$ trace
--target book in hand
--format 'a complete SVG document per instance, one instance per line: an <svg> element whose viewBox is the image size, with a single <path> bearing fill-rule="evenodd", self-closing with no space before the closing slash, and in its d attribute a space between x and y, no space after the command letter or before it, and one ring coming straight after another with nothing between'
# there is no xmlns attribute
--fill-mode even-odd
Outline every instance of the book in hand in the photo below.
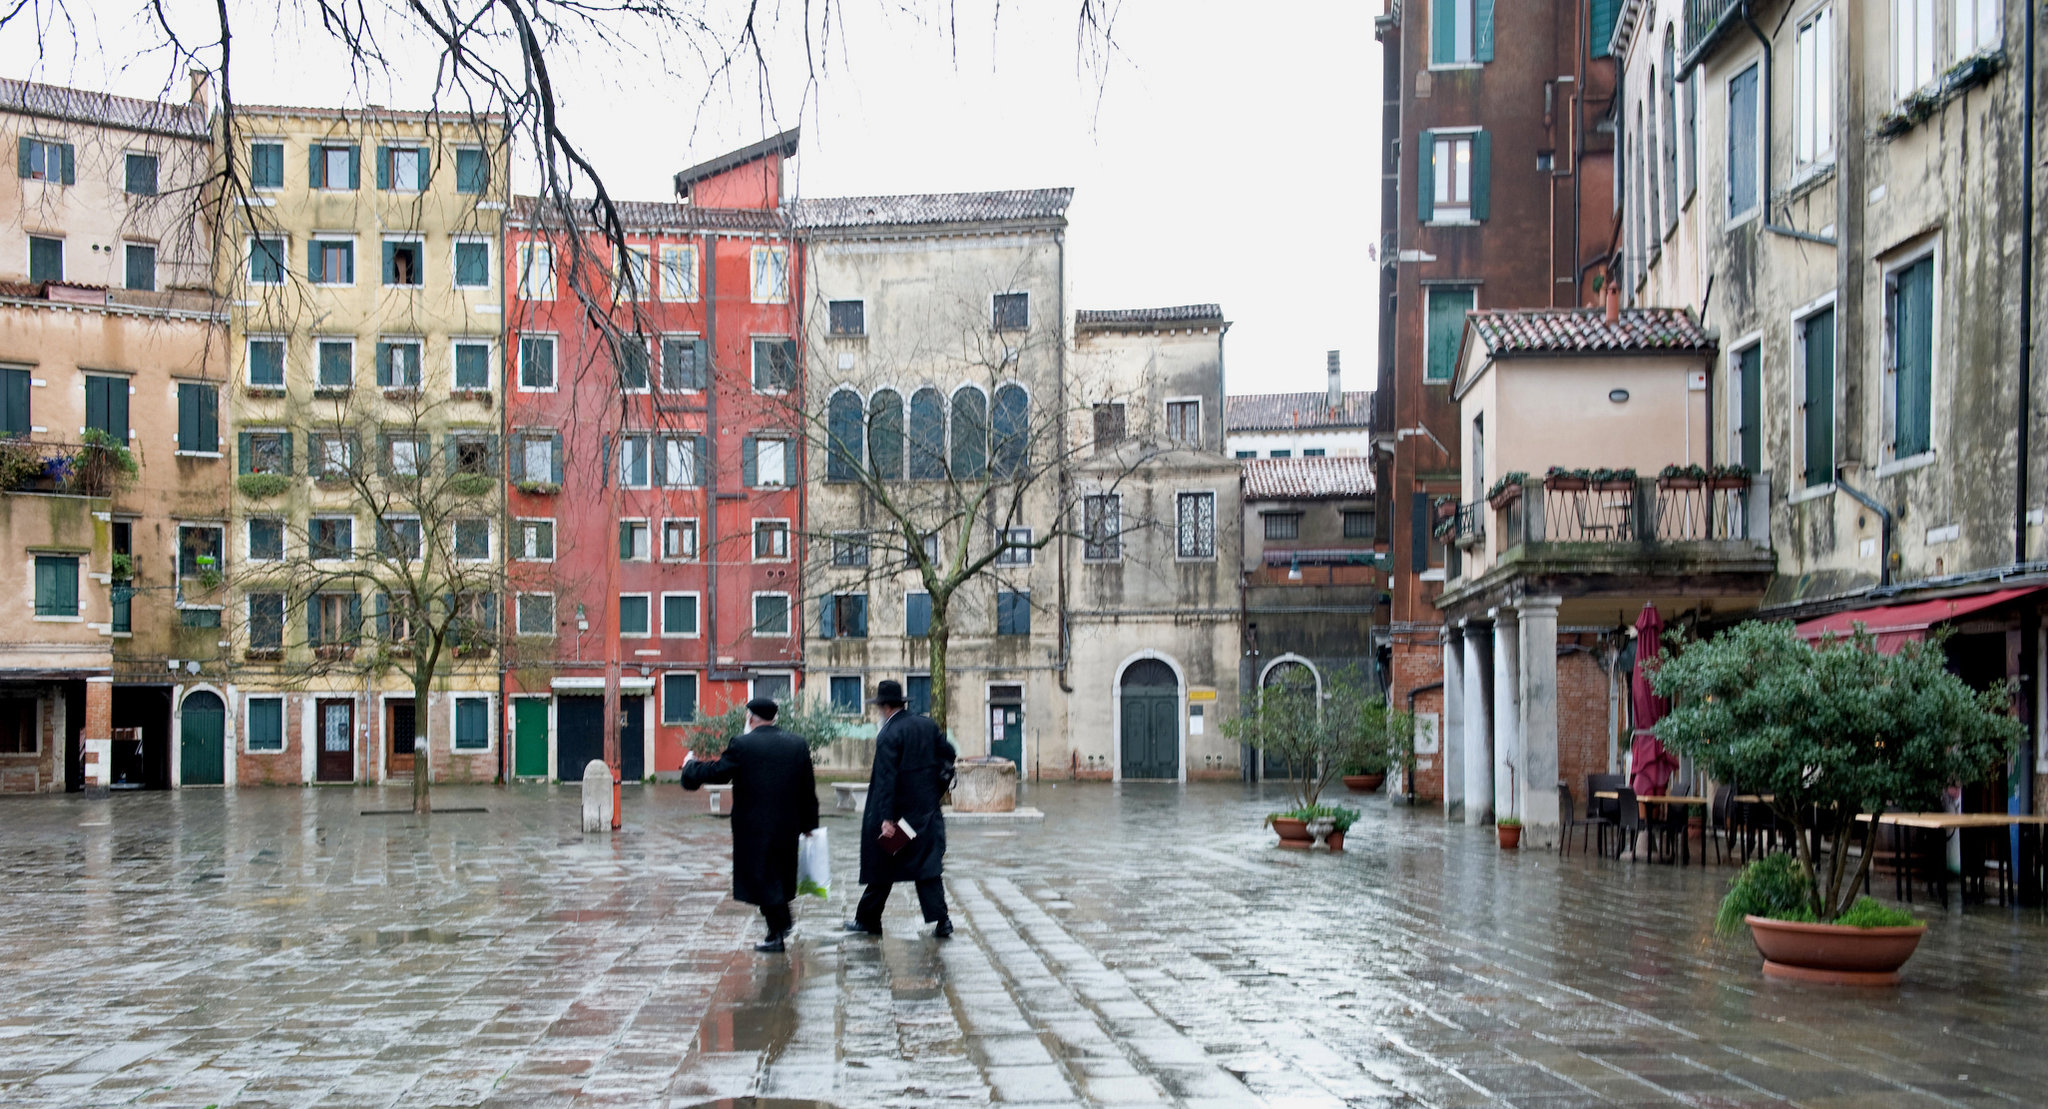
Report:
<svg viewBox="0 0 2048 1109"><path fill-rule="evenodd" d="M898 854L916 838L916 833L906 822L898 820L887 824L883 829L879 837L879 844L885 853L892 855Z"/></svg>

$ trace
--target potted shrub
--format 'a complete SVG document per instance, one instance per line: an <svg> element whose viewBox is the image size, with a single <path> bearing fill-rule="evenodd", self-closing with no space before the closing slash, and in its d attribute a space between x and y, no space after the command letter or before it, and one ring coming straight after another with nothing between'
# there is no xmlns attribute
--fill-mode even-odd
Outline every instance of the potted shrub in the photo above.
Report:
<svg viewBox="0 0 2048 1109"><path fill-rule="evenodd" d="M1521 819L1512 815L1499 817L1496 821L1496 828L1499 847L1504 850L1513 850L1518 849L1522 826Z"/></svg>
<svg viewBox="0 0 2048 1109"><path fill-rule="evenodd" d="M249 473L239 475L237 479L237 490L250 499L269 499L285 492L291 487L291 478L283 474L273 473Z"/></svg>
<svg viewBox="0 0 2048 1109"><path fill-rule="evenodd" d="M1708 472L1705 467L1696 464L1682 465L1672 464L1664 467L1660 473L1658 483L1660 489L1683 490L1696 490L1702 488L1708 479Z"/></svg>
<svg viewBox="0 0 2048 1109"><path fill-rule="evenodd" d="M1580 469L1567 469L1553 466L1547 471L1544 481L1546 491L1563 492L1584 491L1590 486L1591 472Z"/></svg>
<svg viewBox="0 0 2048 1109"><path fill-rule="evenodd" d="M1329 815L1318 804L1322 792L1342 776L1343 769L1394 751L1397 737L1405 737L1413 723L1408 714L1394 710L1353 671L1338 671L1325 675L1321 698L1302 667L1282 672L1299 675L1303 680L1276 682L1247 700L1239 715L1224 722L1224 734L1294 768L1298 776L1291 779L1293 807L1267 816L1266 822L1281 838L1282 846L1307 847L1314 841L1307 821Z"/></svg>
<svg viewBox="0 0 2048 1109"><path fill-rule="evenodd" d="M1742 868L1722 902L1714 924L1718 935L1733 936L1746 925L1765 960L1764 972L1770 976L1842 984L1888 985L1897 982L1899 969L1917 947L1928 926L1912 914L1886 905L1864 895L1831 923L1820 923L1810 903L1810 883L1792 854L1777 852Z"/></svg>
<svg viewBox="0 0 2048 1109"><path fill-rule="evenodd" d="M1855 903L1874 856L1883 813L1937 810L1947 785L1975 780L2010 757L2023 731L2009 713L2009 688L1974 691L1947 670L1940 641L1907 644L1895 654L1879 654L1874 638L1860 629L1853 638L1803 642L1787 623L1745 623L1666 659L1656 672L1655 689L1675 706L1656 728L1662 741L1713 778L1770 796L1773 812L1796 830L1796 853L1772 864L1796 875L1789 891L1755 892L1776 871L1746 872L1746 891L1728 912L1740 911L1774 975L1857 984L1888 984L1911 951L1897 933L1858 924L1897 924ZM1779 944L1789 933L1807 938L1799 945Z"/></svg>
<svg viewBox="0 0 2048 1109"><path fill-rule="evenodd" d="M1346 834L1361 814L1359 810L1351 809L1335 805L1331 810L1332 829L1323 837L1326 847L1333 852L1340 852L1344 850L1344 842Z"/></svg>

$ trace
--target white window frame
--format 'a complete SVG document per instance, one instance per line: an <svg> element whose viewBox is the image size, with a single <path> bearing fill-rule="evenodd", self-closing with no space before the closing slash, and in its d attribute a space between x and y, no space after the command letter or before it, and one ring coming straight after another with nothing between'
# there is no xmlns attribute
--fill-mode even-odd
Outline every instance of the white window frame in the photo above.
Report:
<svg viewBox="0 0 2048 1109"><path fill-rule="evenodd" d="M527 393L554 393L560 389L560 356L561 342L559 333L552 331L522 331L517 334L517 343L513 346L514 358L511 375L516 391ZM546 340L549 344L549 384L544 386L528 386L523 372L525 342L529 340Z"/></svg>
<svg viewBox="0 0 2048 1109"><path fill-rule="evenodd" d="M794 633L795 612L792 595L784 591L756 591L751 594L749 616L750 622L748 634L755 638L791 638ZM761 598L778 597L784 601L784 617L782 630L763 632L760 625L758 604Z"/></svg>
<svg viewBox="0 0 2048 1109"><path fill-rule="evenodd" d="M554 483L553 474L558 458L558 441L552 432L541 429L525 429L514 432L514 439L519 451L523 471L531 462L528 452L535 443L545 444L548 456L547 477L536 477L529 473L523 480L529 483ZM567 444L562 444L559 449L565 454Z"/></svg>
<svg viewBox="0 0 2048 1109"><path fill-rule="evenodd" d="M332 167L329 160L337 153L345 156L350 153L351 144L341 143L333 143L317 140L310 145L320 150L321 170L321 178L322 182L317 191L326 192L353 192L359 190L359 185L339 184L332 183L336 175L329 171ZM356 153L356 167L359 173L360 149ZM342 178L348 179L345 173Z"/></svg>
<svg viewBox="0 0 2048 1109"><path fill-rule="evenodd" d="M614 477L621 489L645 489L653 487L653 471L651 455L652 434L643 432L630 432L617 435L614 439L614 463L616 470ZM641 477L638 481L633 478L631 464L637 455Z"/></svg>
<svg viewBox="0 0 2048 1109"><path fill-rule="evenodd" d="M675 563L694 562L698 560L701 543L699 518L695 517L664 517L661 521L661 553L660 561ZM691 537L691 548L689 554L672 556L667 553L666 537L671 524L685 524L689 524L688 533Z"/></svg>
<svg viewBox="0 0 2048 1109"><path fill-rule="evenodd" d="M345 244L350 248L351 260L351 281L341 282L324 280L326 273L324 258L321 273L323 280L308 282L316 288L353 288L359 281L362 262L355 232L317 232L308 237L309 249L317 251L325 244ZM381 257L377 262L381 286Z"/></svg>
<svg viewBox="0 0 2048 1109"><path fill-rule="evenodd" d="M356 524L360 522L352 513L326 513L316 512L308 517L308 559L315 562L350 562L355 560L359 545L355 540ZM311 539L312 523L327 521L347 521L349 525L349 533L346 554L340 557L330 557L315 553L318 549Z"/></svg>
<svg viewBox="0 0 2048 1109"><path fill-rule="evenodd" d="M251 286L267 288L281 287L288 283L291 273L292 260L290 235L280 232L265 232L245 236L245 251L242 277ZM278 281L257 281L253 276L253 260L257 252L257 243L264 240L276 240L280 245L278 254L279 264Z"/></svg>
<svg viewBox="0 0 2048 1109"><path fill-rule="evenodd" d="M247 141L245 152L253 167L255 148L264 144L279 147L279 164L282 171L286 165L285 152L288 145L286 139L281 136L255 136ZM273 192L280 191L285 187L284 178L285 174L281 172L279 183L274 186L253 184L253 172L250 176L251 190L255 192Z"/></svg>
<svg viewBox="0 0 2048 1109"><path fill-rule="evenodd" d="M1940 306L1945 268L1937 237L1907 251L1881 261L1880 306L1881 437L1880 442L1881 461L1875 471L1880 477L1932 464L1939 453L1935 431L1941 418L1943 333ZM1933 259L1930 335L1929 449L1902 458L1896 454L1897 420L1897 363L1894 345L1894 309L1897 273L1928 257Z"/></svg>
<svg viewBox="0 0 2048 1109"><path fill-rule="evenodd" d="M412 478L423 476L432 465L432 443L426 436L415 432L383 435L380 451L385 472L393 476ZM411 446L408 468L400 468L401 444Z"/></svg>
<svg viewBox="0 0 2048 1109"><path fill-rule="evenodd" d="M1219 514L1222 502L1216 490L1210 488L1174 489L1174 503L1175 511L1174 534L1175 561L1187 563L1212 563L1218 559L1220 524ZM1182 555L1179 540L1179 506L1183 497L1207 495L1211 508L1208 544L1210 551L1207 555Z"/></svg>
<svg viewBox="0 0 2048 1109"><path fill-rule="evenodd" d="M448 701L447 752L452 755L475 757L486 755L496 750L499 727L499 715L495 710L495 696L485 693L464 692L452 695ZM467 700L482 701L485 706L485 745L481 747L460 748L456 746L459 722L459 704Z"/></svg>
<svg viewBox="0 0 2048 1109"><path fill-rule="evenodd" d="M1739 371L1741 354L1752 347L1758 348L1759 369L1758 386L1764 394L1759 396L1759 419L1763 420L1767 411L1762 342L1763 334L1760 330L1753 330L1734 339L1726 348L1722 368L1727 384L1727 457L1731 462L1740 463L1742 456L1742 441L1741 406L1743 401L1741 375ZM1768 444L1759 428L1760 448ZM1765 452L1760 450L1760 458Z"/></svg>
<svg viewBox="0 0 2048 1109"><path fill-rule="evenodd" d="M1951 61L1957 63L1976 54L1994 51L2002 47L2004 35L2003 0L1953 0L1948 9L1951 26Z"/></svg>
<svg viewBox="0 0 2048 1109"><path fill-rule="evenodd" d="M753 438L754 462L754 488L765 489L785 489L793 487L786 481L790 452L793 448L793 441L779 437L767 436ZM763 465L764 452L770 443L774 445L778 464L773 467L774 480L769 479L770 469Z"/></svg>
<svg viewBox="0 0 2048 1109"><path fill-rule="evenodd" d="M623 253L615 255L613 263L614 294L621 299L627 299L626 277L633 262L637 261L639 272L636 276L638 281L637 295L629 297L633 302L648 302L654 300L654 247L650 242L628 240L625 244Z"/></svg>
<svg viewBox="0 0 2048 1109"><path fill-rule="evenodd" d="M495 546L495 530L492 519L489 515L481 513L473 516L451 516L449 541L452 560L465 563L487 563L492 561L492 552ZM485 530L485 554L480 557L460 555L459 533L462 525L470 522L481 523Z"/></svg>
<svg viewBox="0 0 2048 1109"><path fill-rule="evenodd" d="M692 723L701 718L703 685L701 672L691 670L669 670L662 672L659 688L661 703L661 723L665 726L682 726ZM693 711L690 718L686 720L671 719L669 712L669 693L668 678L683 676L689 677L692 687L692 701Z"/></svg>
<svg viewBox="0 0 2048 1109"><path fill-rule="evenodd" d="M389 391L418 390L424 388L426 383L426 367L424 355L425 342L422 337L413 335L385 336L381 335L377 339L378 347L389 347L393 356L402 349L409 348L416 370L417 381L410 383L398 381L401 376L393 372L393 382L380 383L379 388ZM391 364L395 371L396 363L395 357Z"/></svg>
<svg viewBox="0 0 2048 1109"><path fill-rule="evenodd" d="M318 392L338 392L353 389L357 368L354 358L355 339L351 336L316 336L314 343L314 358L312 368L313 387ZM349 353L348 363L349 371L348 381L341 384L324 383L320 380L325 348L334 345L346 346Z"/></svg>
<svg viewBox="0 0 2048 1109"><path fill-rule="evenodd" d="M1795 310L1791 315L1792 328L1790 389L1792 422L1786 486L1788 503L1799 503L1833 493L1836 487L1831 475L1831 481L1810 486L1805 484L1805 422L1806 358L1805 323L1813 316L1836 305L1837 292L1831 291ZM1835 460L1839 461L1842 429L1841 395L1840 318L1838 310L1834 319L1836 360L1833 377L1835 392L1832 416Z"/></svg>
<svg viewBox="0 0 2048 1109"><path fill-rule="evenodd" d="M618 634L621 639L652 638L656 636L658 616L653 607L654 595L648 592L623 592L618 595L617 616ZM646 603L647 623L646 628L639 632L630 632L625 629L623 622L624 601L635 598Z"/></svg>
<svg viewBox="0 0 2048 1109"><path fill-rule="evenodd" d="M670 302L695 302L699 299L697 271L697 247L693 244L663 243L658 246L656 267L658 271L659 299ZM677 282L670 280L680 274L686 274L686 286L679 290L675 288ZM678 257L686 260L686 265L677 264Z"/></svg>
<svg viewBox="0 0 2048 1109"><path fill-rule="evenodd" d="M793 545L789 518L765 517L753 519L750 531L750 551L753 555L751 562L787 562L791 560ZM765 525L780 525L783 537L783 552L779 555L759 555L759 535Z"/></svg>
<svg viewBox="0 0 2048 1109"><path fill-rule="evenodd" d="M1938 53L1940 46L1936 23L1936 0L1890 0L1890 37L1893 99L1904 101L1939 78L1943 69Z"/></svg>
<svg viewBox="0 0 2048 1109"><path fill-rule="evenodd" d="M666 591L658 594L661 607L657 615L659 626L659 637L667 639L701 639L703 626L703 607L701 593L697 591ZM667 599L681 597L692 599L695 630L688 632L672 632L668 630L665 617Z"/></svg>
<svg viewBox="0 0 2048 1109"><path fill-rule="evenodd" d="M520 638L554 638L558 636L559 615L555 607L555 594L551 591L523 591L515 594L514 635ZM525 610L528 599L547 597L549 609L548 631L531 633L525 631Z"/></svg>
<svg viewBox="0 0 2048 1109"><path fill-rule="evenodd" d="M243 530L244 546L244 560L251 562L282 562L288 554L287 527L287 517L253 514L244 517L245 526ZM262 520L275 521L279 526L279 542L280 554L276 557L258 555L255 551L250 531L253 524Z"/></svg>
<svg viewBox="0 0 2048 1109"><path fill-rule="evenodd" d="M252 389L281 390L285 389L289 380L289 360L290 344L288 335L280 333L250 333L245 336L243 382ZM251 357L251 346L258 342L275 342L281 345L280 366L281 381L274 383L256 384L252 378L253 357Z"/></svg>
<svg viewBox="0 0 2048 1109"><path fill-rule="evenodd" d="M405 558L417 561L424 559L427 534L422 517L417 513L386 513L377 517L376 548L379 555L385 558ZM390 528L386 525L409 522L414 526L416 537L412 551L406 552L387 551L385 547L385 537Z"/></svg>
<svg viewBox="0 0 2048 1109"><path fill-rule="evenodd" d="M242 696L242 714L240 742L241 753L251 755L284 755L290 750L289 719L285 697L280 694L252 694ZM258 703L274 703L278 706L280 745L274 749L256 749L251 744L253 730L249 725L249 711Z"/></svg>
<svg viewBox="0 0 2048 1109"><path fill-rule="evenodd" d="M1430 224L1475 224L1472 213L1474 189L1476 178L1473 156L1475 137L1484 129L1476 127L1431 129L1432 149L1426 153L1431 160L1432 199ZM1464 195L1462 201L1456 197L1457 180L1446 168L1446 162L1437 157L1438 149L1450 146L1449 154L1454 164L1459 145L1465 149L1464 171Z"/></svg>
<svg viewBox="0 0 2048 1109"><path fill-rule="evenodd" d="M426 245L424 237L417 233L408 232L383 234L381 244L409 245L415 247L419 263L418 280L408 284L393 282L388 283L383 280L381 250L378 261L379 271L379 286L385 288L423 290L425 286L426 256Z"/></svg>
<svg viewBox="0 0 2048 1109"><path fill-rule="evenodd" d="M636 541L633 546L633 553L629 555L622 554L619 560L623 562L653 562L655 540L650 517L620 517L617 521L617 525L636 528Z"/></svg>
<svg viewBox="0 0 2048 1109"><path fill-rule="evenodd" d="M494 285L495 261L491 238L486 236L470 235L453 235L450 241L448 261L451 286L458 289L489 289ZM462 245L482 245L485 250L485 281L481 284L465 284L460 279L459 255Z"/></svg>
<svg viewBox="0 0 2048 1109"><path fill-rule="evenodd" d="M1161 437L1172 443L1180 443L1200 447L1205 440L1206 418L1204 399L1198 395L1190 396L1170 396L1163 399L1161 410L1165 434ZM1178 404L1194 404L1195 410L1194 437L1177 439L1172 437L1171 417L1172 407Z"/></svg>
<svg viewBox="0 0 2048 1109"><path fill-rule="evenodd" d="M664 459L661 488L692 488L701 484L696 469L697 454L695 444L699 437L693 433L662 433L654 436L652 449L658 449ZM691 479L686 481L675 480L679 469ZM677 446L681 447L680 452L673 450Z"/></svg>
<svg viewBox="0 0 2048 1109"><path fill-rule="evenodd" d="M527 241L518 244L519 278L516 291L519 298L548 301L555 299L555 269L551 242Z"/></svg>
<svg viewBox="0 0 2048 1109"><path fill-rule="evenodd" d="M788 341L793 336L777 334L755 334L748 337L750 355L749 378L749 386L756 395L783 396L789 393L791 389L764 388L760 385L761 379L759 357L762 349L761 342L780 343ZM705 381L710 382L709 367L705 367ZM801 366L796 366L796 372L801 376Z"/></svg>
<svg viewBox="0 0 2048 1109"><path fill-rule="evenodd" d="M1124 542L1122 528L1121 493L1108 492L1083 495L1081 506L1082 554L1084 564L1106 565L1123 562ZM1087 554L1089 543L1087 514L1089 501L1099 497L1110 502L1109 507L1114 519L1115 531L1107 540L1114 544L1116 554L1106 557L1092 557Z"/></svg>
<svg viewBox="0 0 2048 1109"><path fill-rule="evenodd" d="M417 195L426 191L420 185L420 179L428 175L430 170L429 153L424 146L411 143L400 143L385 146L381 152L387 163L381 167L389 184L388 192ZM398 170L398 156L405 153L411 153L417 158L411 182L403 185Z"/></svg>
<svg viewBox="0 0 2048 1109"><path fill-rule="evenodd" d="M456 336L450 338L448 361L450 389L463 392L494 392L497 344L495 340L487 337ZM485 385L479 386L465 386L457 383L461 348L479 346L485 349L486 375Z"/></svg>
<svg viewBox="0 0 2048 1109"><path fill-rule="evenodd" d="M1451 2L1454 11L1450 61L1439 63L1431 61L1428 68L1436 70L1480 68L1483 64L1477 58L1477 14L1474 0L1432 0L1432 4L1442 2ZM1433 25L1424 25L1424 58L1435 59Z"/></svg>
<svg viewBox="0 0 2048 1109"><path fill-rule="evenodd" d="M786 696L794 698L799 692L796 682L796 673L792 670L755 671L754 677L749 681L749 697L763 696L758 684L761 680L780 678L787 682L790 692Z"/></svg>
<svg viewBox="0 0 2048 1109"><path fill-rule="evenodd" d="M516 517L515 521L517 538L515 550L508 553L510 560L523 562L550 563L555 560L552 553L545 557L526 555L526 527L531 524L548 524L550 541L549 548L552 552L555 547L555 519L551 517Z"/></svg>
<svg viewBox="0 0 2048 1109"><path fill-rule="evenodd" d="M752 247L750 253L750 286L751 302L758 304L784 304L789 302L790 275L789 270L790 255L788 247L762 244ZM778 282L764 288L764 281L777 278Z"/></svg>
<svg viewBox="0 0 2048 1109"><path fill-rule="evenodd" d="M308 465L315 480L345 478L352 472L356 464L356 452L359 445L348 430L331 428L310 432L308 438ZM329 468L327 447L329 443L339 444L343 457L339 469Z"/></svg>
<svg viewBox="0 0 2048 1109"><path fill-rule="evenodd" d="M635 387L619 384L620 392L630 395L646 395L652 391L660 373L659 358L659 335L644 335L637 340L629 335L622 338L614 350L620 350L638 344L644 355L645 384Z"/></svg>
<svg viewBox="0 0 2048 1109"><path fill-rule="evenodd" d="M1800 21L1795 32L1795 93L1793 110L1794 166L1800 169L1813 169L1833 163L1835 156L1834 143L1833 99L1835 90L1832 37L1833 10L1831 5L1823 5L1810 12Z"/></svg>

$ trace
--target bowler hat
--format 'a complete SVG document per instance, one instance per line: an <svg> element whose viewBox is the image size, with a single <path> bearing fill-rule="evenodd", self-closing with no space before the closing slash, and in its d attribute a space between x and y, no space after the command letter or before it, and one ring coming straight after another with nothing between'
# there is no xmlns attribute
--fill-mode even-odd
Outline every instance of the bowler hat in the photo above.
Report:
<svg viewBox="0 0 2048 1109"><path fill-rule="evenodd" d="M875 695L869 699L869 703L873 704L902 706L906 703L902 687L899 682L892 680L882 680L877 685Z"/></svg>

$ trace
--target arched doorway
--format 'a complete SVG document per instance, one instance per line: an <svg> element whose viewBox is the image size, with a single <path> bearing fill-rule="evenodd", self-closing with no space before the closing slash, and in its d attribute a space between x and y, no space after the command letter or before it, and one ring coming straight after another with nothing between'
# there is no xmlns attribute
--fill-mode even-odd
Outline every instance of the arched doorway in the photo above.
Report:
<svg viewBox="0 0 2048 1109"><path fill-rule="evenodd" d="M209 691L201 690L186 695L181 707L180 748L181 785L223 785L225 778L225 707L221 697Z"/></svg>
<svg viewBox="0 0 2048 1109"><path fill-rule="evenodd" d="M1157 659L1142 659L1127 667L1120 682L1121 777L1126 780L1141 779L1177 780L1179 776L1179 681L1172 667Z"/></svg>
<svg viewBox="0 0 2048 1109"><path fill-rule="evenodd" d="M1268 690L1281 690L1300 695L1317 696L1320 692L1320 676L1311 663L1296 657L1278 659L1269 665L1265 672L1261 686L1262 692ZM1294 779L1303 776L1303 769L1295 766L1283 757L1268 751L1261 754L1260 776L1263 780Z"/></svg>

